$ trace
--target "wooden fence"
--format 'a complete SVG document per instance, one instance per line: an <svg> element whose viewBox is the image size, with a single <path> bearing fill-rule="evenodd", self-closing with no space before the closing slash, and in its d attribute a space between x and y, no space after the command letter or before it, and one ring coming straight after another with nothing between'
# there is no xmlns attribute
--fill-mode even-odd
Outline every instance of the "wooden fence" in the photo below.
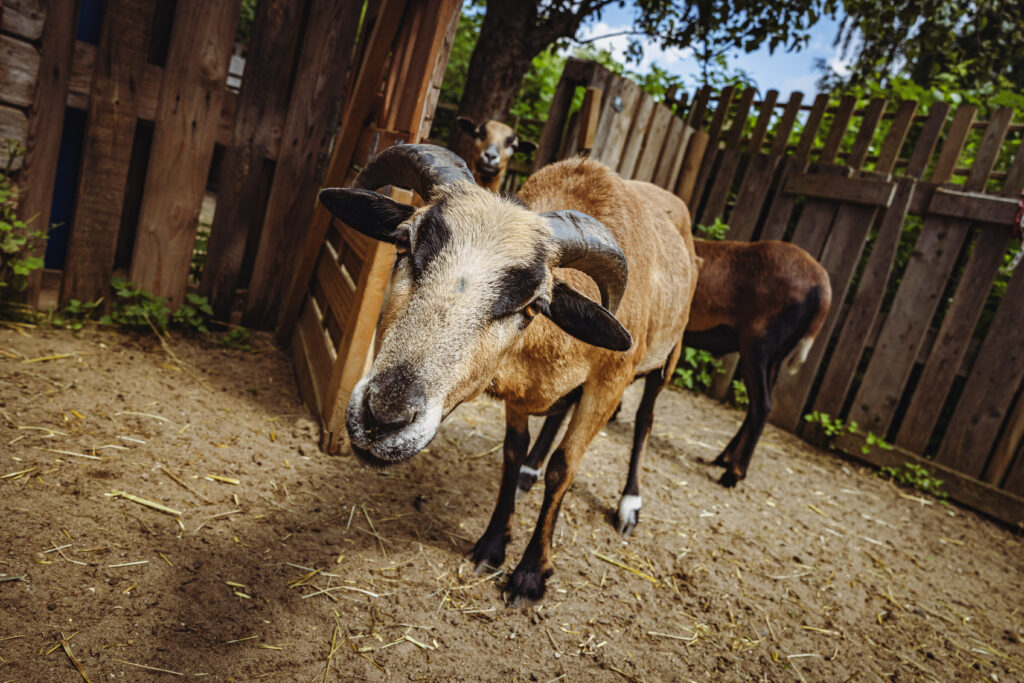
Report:
<svg viewBox="0 0 1024 683"><path fill-rule="evenodd" d="M773 395L772 422L819 443L823 435L802 419L812 409L858 424L858 433L841 438L837 445L854 455L887 467L921 462L938 471L952 497L1010 523L1024 523L1024 267L1008 272L1004 260L1015 240L1011 228L1024 182L1023 126L1009 109L995 109L987 121L978 121L976 107L935 104L923 115L915 102L903 102L891 110L881 98L863 104L848 96L835 103L822 93L806 104L800 92L781 104L776 91L724 89L715 98L704 88L687 102L657 103L638 87L595 64L569 60L537 153L537 166L584 150L627 176L655 182L687 200L697 224L708 225L719 217L730 225L728 240L785 239L805 248L828 269L833 289L833 308L807 362L796 376L781 375ZM588 89L584 109L569 118L569 103L577 87ZM869 432L896 444L892 451L865 443ZM724 397L735 363L712 390Z"/></svg>
<svg viewBox="0 0 1024 683"><path fill-rule="evenodd" d="M314 210L316 192L331 150L355 48L359 44L358 27L374 25L383 1L335 2L331 0L259 0L240 90L227 89L227 80L239 11L239 2L108 0L104 3L98 36L87 37L83 28L99 18L86 16L76 0L9 0L0 6L0 139L12 138L26 144L27 152L20 161L21 214L47 226L51 221L51 205L70 204L63 236L52 232L47 258L61 299L93 300L108 294L111 276L120 273L177 306L191 287L210 297L219 318L228 319L233 313L249 326L272 329L278 320L288 280ZM216 194L205 264L199 282L188 282L200 208ZM46 284L37 275L30 284L30 301L39 303ZM55 190L56 177L73 177L70 188ZM70 125L75 115L86 122L80 130Z"/></svg>
<svg viewBox="0 0 1024 683"><path fill-rule="evenodd" d="M372 343L393 259L395 246L369 239L335 219L322 205L316 205L289 288L278 336L283 343L290 343L303 397L322 420L321 447L332 453L345 442L344 414L350 393L372 359ZM428 134L452 44L461 5L460 0L384 0L375 23L368 27L346 89L351 93L343 111L338 139L323 185L347 187L364 164L380 151L398 142L421 142ZM406 203L415 203L412 192L393 187L389 195Z"/></svg>

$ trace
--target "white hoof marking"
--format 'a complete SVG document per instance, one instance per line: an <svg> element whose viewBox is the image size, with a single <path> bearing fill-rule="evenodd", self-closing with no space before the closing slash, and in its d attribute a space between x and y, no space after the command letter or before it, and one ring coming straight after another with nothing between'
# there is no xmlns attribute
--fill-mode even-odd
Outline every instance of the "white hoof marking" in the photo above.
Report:
<svg viewBox="0 0 1024 683"><path fill-rule="evenodd" d="M638 495L624 495L620 500L618 511L618 529L621 534L629 534L638 522L638 514L642 507L642 498Z"/></svg>

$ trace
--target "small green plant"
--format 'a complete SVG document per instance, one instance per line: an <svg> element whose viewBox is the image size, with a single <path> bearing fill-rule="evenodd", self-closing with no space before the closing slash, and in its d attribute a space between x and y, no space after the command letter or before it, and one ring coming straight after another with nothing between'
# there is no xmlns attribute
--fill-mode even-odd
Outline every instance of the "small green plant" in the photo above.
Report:
<svg viewBox="0 0 1024 683"><path fill-rule="evenodd" d="M831 444L836 439L845 434L856 435L861 433L857 421L844 422L841 418L835 418L827 413L815 411L807 414L803 418L806 422L819 425ZM893 446L880 437L869 431L864 435L865 441L860 448L863 454L869 453L872 446L885 450L892 450Z"/></svg>
<svg viewBox="0 0 1024 683"><path fill-rule="evenodd" d="M248 352L254 350L249 341L251 336L248 329L241 327L236 327L229 333L218 338L218 343L225 347Z"/></svg>
<svg viewBox="0 0 1024 683"><path fill-rule="evenodd" d="M710 352L689 347L684 347L682 356L674 374L672 382L676 386L692 390L704 391L710 387L714 374L722 370L722 362L714 357Z"/></svg>
<svg viewBox="0 0 1024 683"><path fill-rule="evenodd" d="M749 406L749 397L746 385L741 379L734 379L731 384L731 402L733 406L739 409L743 409Z"/></svg>
<svg viewBox="0 0 1024 683"><path fill-rule="evenodd" d="M171 321L174 326L181 327L204 333L209 332L207 324L213 316L213 311L206 297L191 293L187 293L185 302L171 315Z"/></svg>
<svg viewBox="0 0 1024 683"><path fill-rule="evenodd" d="M72 298L65 307L52 311L49 315L49 322L53 327L71 329L76 331L82 329L85 323L93 318L103 300L102 298L92 302L84 302Z"/></svg>
<svg viewBox="0 0 1024 683"><path fill-rule="evenodd" d="M31 218L25 222L18 217L17 212L19 189L12 178L12 169L15 160L24 153L24 148L16 141L5 141L7 162L0 172L0 298L7 298L11 293L23 291L27 285L29 274L43 267L43 258L34 255L39 253L46 241L46 230L30 228Z"/></svg>
<svg viewBox="0 0 1024 683"><path fill-rule="evenodd" d="M712 241L719 241L724 239L730 228L730 226L719 218L716 217L714 223L709 226L700 225L696 226L696 236L701 239Z"/></svg>
<svg viewBox="0 0 1024 683"><path fill-rule="evenodd" d="M186 295L186 300L175 312L171 312L166 300L142 289L139 285L116 277L111 284L115 297L112 303L110 312L99 319L102 324L113 324L135 329L153 329L160 333L165 332L171 325L203 333L208 332L207 324L214 313L205 297L190 293Z"/></svg>
<svg viewBox="0 0 1024 683"><path fill-rule="evenodd" d="M895 483L922 491L932 495L941 500L948 499L948 493L943 490L944 481L937 478L923 466L912 462L905 462L902 468L896 467L882 467L877 476L885 476Z"/></svg>

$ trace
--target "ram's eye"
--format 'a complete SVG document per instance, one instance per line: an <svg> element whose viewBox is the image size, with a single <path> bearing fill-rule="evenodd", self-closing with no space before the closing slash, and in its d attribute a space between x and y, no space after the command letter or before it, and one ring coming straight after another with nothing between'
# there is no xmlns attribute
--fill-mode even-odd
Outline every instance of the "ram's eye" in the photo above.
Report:
<svg viewBox="0 0 1024 683"><path fill-rule="evenodd" d="M395 247L398 254L401 255L408 254L411 248L410 238L408 233L404 231L397 233L395 240Z"/></svg>
<svg viewBox="0 0 1024 683"><path fill-rule="evenodd" d="M527 305L522 311L524 316L531 319L535 317L542 312L542 304L538 301L534 301Z"/></svg>

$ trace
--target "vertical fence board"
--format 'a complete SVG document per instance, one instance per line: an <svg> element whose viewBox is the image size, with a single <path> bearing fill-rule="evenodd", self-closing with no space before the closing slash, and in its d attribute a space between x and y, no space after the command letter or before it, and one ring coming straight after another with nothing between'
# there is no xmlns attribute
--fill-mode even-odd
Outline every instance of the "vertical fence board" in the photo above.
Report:
<svg viewBox="0 0 1024 683"><path fill-rule="evenodd" d="M346 105L331 162L324 180L324 186L344 186L363 125L376 102L373 94L377 91L387 65L386 59L406 6L406 0L383 0L377 20L365 41L366 50L361 60L357 76ZM325 236L333 216L322 206L315 207L310 229L306 234L300 257L295 266L278 329L278 338L283 344L289 341L300 310Z"/></svg>
<svg viewBox="0 0 1024 683"><path fill-rule="evenodd" d="M1014 464L1014 454L1024 449L1024 385L1018 391L1016 402L1006 420L1005 427L993 451L990 459L981 477L983 481L997 486L1001 484L1004 477Z"/></svg>
<svg viewBox="0 0 1024 683"><path fill-rule="evenodd" d="M967 221L939 216L927 216L914 249L851 410L850 418L858 421L865 430L881 435L886 434L943 291L952 272L969 228ZM964 106L957 113L939 157L947 161L933 172L933 179L940 183L947 180L963 146L975 112L972 106ZM983 188L1009 121L994 120L987 129L966 187L970 190Z"/></svg>
<svg viewBox="0 0 1024 683"><path fill-rule="evenodd" d="M626 143L621 155L617 169L618 173L625 178L633 178L636 165L643 145L648 136L655 108L659 106L649 94L642 92L633 117L633 124L628 132Z"/></svg>
<svg viewBox="0 0 1024 683"><path fill-rule="evenodd" d="M718 159L720 135L731 105L735 92L735 86L728 86L720 92L716 108L711 120L707 134L706 150L701 161L691 195L691 212L695 213L700 205L706 188Z"/></svg>
<svg viewBox="0 0 1024 683"><path fill-rule="evenodd" d="M827 94L818 94L803 128L797 148L793 156L786 158L783 163L778 185L779 191L776 192L763 225L761 240L780 240L785 233L796 200L795 196L781 191L789 174L804 171L807 167L809 154L830 98ZM773 150L780 144L784 150L787 142L780 135L773 146Z"/></svg>
<svg viewBox="0 0 1024 683"><path fill-rule="evenodd" d="M674 186L673 175L678 172L678 166L682 164L676 164L680 159L680 149L684 134L685 124L679 117L671 116L668 131L663 143L663 148L652 182L662 188L669 189Z"/></svg>
<svg viewBox="0 0 1024 683"><path fill-rule="evenodd" d="M1024 268L1017 268L1007 288L976 361L969 375L935 460L975 478L980 476L1004 419L1006 409L1024 378L1024 347L1020 339L1021 322L1024 318Z"/></svg>
<svg viewBox="0 0 1024 683"><path fill-rule="evenodd" d="M672 112L666 107L658 104L654 109L643 148L639 155L632 178L637 180L648 181L653 179L661 152L664 146L666 134L672 118Z"/></svg>
<svg viewBox="0 0 1024 683"><path fill-rule="evenodd" d="M295 233L295 226L308 226L315 206L316 193L314 176L318 158L325 144L331 107L344 85L342 74L347 72L361 8L358 3L338 3L331 0L313 0L299 58L298 75L294 84L283 131L281 147L264 217L243 319L247 325L255 327L272 327L277 321L286 282L281 276L294 262L303 239Z"/></svg>
<svg viewBox="0 0 1024 683"><path fill-rule="evenodd" d="M198 0L180 0L176 8L170 46L159 97L153 138L130 273L132 279L145 289L168 299L173 307L180 305L184 297L199 214L218 128L230 56L239 8L236 3L209 3Z"/></svg>
<svg viewBox="0 0 1024 683"><path fill-rule="evenodd" d="M211 228L200 291L208 296L216 315L225 321L229 318L239 281L250 237L256 238L266 204L264 193L269 182L264 171L264 161L267 156L266 141L271 138L269 129L282 127L288 105L289 85L308 0L264 0L258 4L239 97L231 143L224 155L215 216Z"/></svg>
<svg viewBox="0 0 1024 683"><path fill-rule="evenodd" d="M154 7L152 0L109 0L106 8L90 94L88 120L72 231L70 236L61 295L62 303L74 298L91 301L108 294L113 269L137 117L137 102L134 84L139 80L146 62L149 29Z"/></svg>
<svg viewBox="0 0 1024 683"><path fill-rule="evenodd" d="M701 209L697 224L706 225L713 223L715 219L723 216L741 158L740 141L744 127L756 89L748 88L742 93L727 136L724 143L724 148L719 153L718 165L706 200Z"/></svg>
<svg viewBox="0 0 1024 683"><path fill-rule="evenodd" d="M49 220L61 140L79 5L78 0L54 0L48 7L49 17L42 30L40 49L39 79L28 118L26 149L19 176L20 193L18 211L19 218L45 231L49 230ZM28 302L34 305L38 304L43 272L37 270L29 276Z"/></svg>
<svg viewBox="0 0 1024 683"><path fill-rule="evenodd" d="M926 362L922 375L896 438L896 443L916 453L924 453L930 436L936 425L944 401L937 398L946 396L965 356L971 338L1012 237L1012 231L1008 226L984 224L979 227L977 237L950 307L943 319L934 347ZM1023 188L1015 184L1003 186L1003 195L1012 198L1017 197ZM998 117L1013 117L1010 110L993 113L993 121ZM1016 162L1024 167L1024 155L1019 155Z"/></svg>

